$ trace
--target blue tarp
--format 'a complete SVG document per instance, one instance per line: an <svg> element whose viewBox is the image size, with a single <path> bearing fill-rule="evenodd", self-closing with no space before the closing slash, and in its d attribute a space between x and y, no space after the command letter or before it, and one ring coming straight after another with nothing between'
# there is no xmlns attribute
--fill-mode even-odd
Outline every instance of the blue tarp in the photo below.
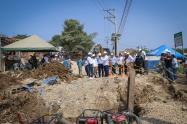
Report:
<svg viewBox="0 0 187 124"><path fill-rule="evenodd" d="M55 85L53 84L57 83L58 76L50 76L52 77L48 77L48 78L43 80L43 83L49 85Z"/></svg>
<svg viewBox="0 0 187 124"><path fill-rule="evenodd" d="M166 46L167 45L163 45L153 50L146 54L149 56L159 56L163 53L165 53L163 52L167 49L172 52L170 53L173 54L177 57L176 58L180 59L184 59L185 57L185 56L171 48Z"/></svg>
<svg viewBox="0 0 187 124"><path fill-rule="evenodd" d="M158 60L150 60L146 62L146 67L147 69L152 70L156 69L158 64L159 64L160 61Z"/></svg>

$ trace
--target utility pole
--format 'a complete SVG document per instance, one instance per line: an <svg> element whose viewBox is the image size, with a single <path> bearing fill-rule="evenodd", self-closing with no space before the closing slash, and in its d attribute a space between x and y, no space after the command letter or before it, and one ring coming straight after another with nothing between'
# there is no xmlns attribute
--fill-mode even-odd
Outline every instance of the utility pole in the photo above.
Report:
<svg viewBox="0 0 187 124"><path fill-rule="evenodd" d="M115 31L114 32L113 34L112 32L112 41L114 41L114 45L115 55L117 55L117 43L118 39L117 30L116 18L115 13L115 9L106 9L108 10L104 10L107 14L106 18L105 16L104 18L111 22L114 26Z"/></svg>

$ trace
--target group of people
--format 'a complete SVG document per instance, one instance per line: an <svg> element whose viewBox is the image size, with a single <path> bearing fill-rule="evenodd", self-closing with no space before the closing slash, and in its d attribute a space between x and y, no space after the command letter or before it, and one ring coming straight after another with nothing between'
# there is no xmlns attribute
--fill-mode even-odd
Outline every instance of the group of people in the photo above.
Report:
<svg viewBox="0 0 187 124"><path fill-rule="evenodd" d="M105 50L103 53L104 54L98 53L97 55L89 52L87 57L83 58L85 59L83 61L80 57L77 61L77 65L79 70L79 74L82 75L82 66L84 66L87 75L90 79L100 77L108 77L109 75L110 74L108 73L117 75L116 74L120 75L123 74L127 74L128 70L128 67L132 65L137 69L144 67L145 55L146 54L141 51L143 50L139 50L138 54L134 57L131 56L129 52L122 52L118 55L120 56L115 56L112 52L109 56L108 54Z"/></svg>

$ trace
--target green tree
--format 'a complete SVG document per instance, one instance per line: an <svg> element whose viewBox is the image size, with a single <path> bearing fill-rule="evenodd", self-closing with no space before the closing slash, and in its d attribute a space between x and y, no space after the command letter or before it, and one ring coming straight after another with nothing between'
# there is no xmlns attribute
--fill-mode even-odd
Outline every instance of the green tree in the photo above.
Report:
<svg viewBox="0 0 187 124"><path fill-rule="evenodd" d="M79 21L72 19L68 19L70 20L65 20L64 25L64 29L61 35L56 35L52 37L51 43L56 46L61 46L65 49L64 50L72 53L73 52L77 52L81 51L85 53L89 51L93 45L94 44L93 41L92 41L96 34L96 33L89 34L89 35L85 32L83 31L84 27Z"/></svg>

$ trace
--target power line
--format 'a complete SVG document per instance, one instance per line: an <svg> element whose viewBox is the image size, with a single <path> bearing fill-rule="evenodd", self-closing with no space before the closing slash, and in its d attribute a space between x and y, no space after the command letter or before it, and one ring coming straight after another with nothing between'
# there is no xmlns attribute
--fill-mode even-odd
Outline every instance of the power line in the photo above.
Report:
<svg viewBox="0 0 187 124"><path fill-rule="evenodd" d="M103 8L98 4L97 0L96 1L94 0L90 0L98 9L101 13L104 17L104 15Z"/></svg>
<svg viewBox="0 0 187 124"><path fill-rule="evenodd" d="M104 4L102 0L102 4L100 0L96 0L101 9L104 10Z"/></svg>
<svg viewBox="0 0 187 124"><path fill-rule="evenodd" d="M125 6L124 7L122 16L118 30L118 32L120 35L123 31L127 20L128 15L132 2L132 0L126 0L125 2Z"/></svg>

